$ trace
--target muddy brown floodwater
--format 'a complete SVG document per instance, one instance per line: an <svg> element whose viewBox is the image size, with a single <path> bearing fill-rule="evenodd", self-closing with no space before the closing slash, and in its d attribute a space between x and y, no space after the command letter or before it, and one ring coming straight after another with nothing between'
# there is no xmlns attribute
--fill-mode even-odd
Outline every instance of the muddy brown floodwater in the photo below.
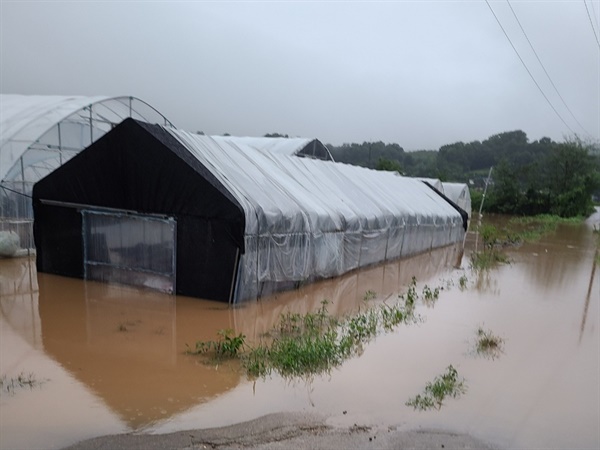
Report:
<svg viewBox="0 0 600 450"><path fill-rule="evenodd" d="M477 276L468 268L468 254L474 246L474 234L468 233L465 257L458 247L450 247L310 285L233 309L218 303L36 273L33 258L0 260L0 368L4 381L0 403L0 449L60 448L86 438L129 431L153 433L228 425L281 411L309 411L326 414L330 425L349 426L354 424L395 429L434 428L473 435L502 448L598 448L600 444L600 349L599 326L600 275L591 223L579 226L564 226L538 242L507 250L513 263ZM393 301L408 285L413 275L417 277L419 293L424 285L444 287L436 304L416 306L424 321L416 325L402 325L392 333L378 336L358 357L349 360L328 375L308 380L285 380L276 375L256 382L247 379L235 362L206 366L198 357L184 354L186 344L216 338L217 330L229 328L253 341L273 326L282 313L315 311L323 299L330 299L329 312L342 316L364 308L365 291L374 291L378 297L371 302ZM440 410L417 412L404 404L451 363L466 380L467 394L447 401ZM473 351L477 327L483 327L504 339L503 353L492 359L476 355ZM32 387L5 389L20 373L37 381ZM466 289L459 288L461 276L468 279ZM600 222L597 214L590 221Z"/></svg>

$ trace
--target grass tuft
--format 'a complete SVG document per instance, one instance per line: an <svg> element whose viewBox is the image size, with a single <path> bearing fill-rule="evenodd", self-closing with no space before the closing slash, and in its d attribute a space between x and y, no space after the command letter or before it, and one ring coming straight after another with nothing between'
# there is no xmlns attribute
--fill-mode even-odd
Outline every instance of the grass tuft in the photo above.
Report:
<svg viewBox="0 0 600 450"><path fill-rule="evenodd" d="M485 330L481 325L476 331L476 339L475 350L476 354L482 356L494 359L500 356L500 354L504 353L504 339L493 334L492 330Z"/></svg>
<svg viewBox="0 0 600 450"><path fill-rule="evenodd" d="M416 410L423 410L435 409L440 410L446 397L457 398L467 392L466 383L464 378L459 380L457 370L450 364L444 374L435 377L433 381L427 383L423 393L417 395L406 402L406 406L411 406Z"/></svg>
<svg viewBox="0 0 600 450"><path fill-rule="evenodd" d="M394 304L384 304L367 308L354 315L339 319L329 314L327 307L329 303L326 299L316 312L301 314L289 312L281 315L278 323L264 336L259 344L253 347L248 346L242 334L235 336L232 330L221 330L217 341L198 341L193 349L187 346L187 354L213 355L213 359L230 358L239 358L242 362L242 366L249 377L264 377L276 372L285 377L310 377L327 373L351 357L362 354L365 345L372 341L379 334L393 331L398 325L416 323L420 319L415 313L415 304L421 298L416 289L416 280L414 276L406 293L399 296ZM436 300L439 295L439 288L432 289L426 286L423 290L423 299Z"/></svg>

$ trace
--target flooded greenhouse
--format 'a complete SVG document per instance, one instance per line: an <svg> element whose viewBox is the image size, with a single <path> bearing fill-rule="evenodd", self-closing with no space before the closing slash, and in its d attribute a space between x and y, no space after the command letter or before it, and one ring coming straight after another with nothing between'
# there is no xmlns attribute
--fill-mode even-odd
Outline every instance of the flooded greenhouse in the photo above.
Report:
<svg viewBox="0 0 600 450"><path fill-rule="evenodd" d="M83 439L106 434L128 432L152 434L233 424L282 411L314 411L328 416L327 424L334 427L365 426L374 434L389 430L436 429L469 434L501 448L597 448L599 441L600 276L596 236L590 224L564 225L536 242L506 249L511 263L482 273L471 270L468 257L475 247L474 233L468 233L464 257L461 245L445 247L264 297L260 302L248 302L234 308L223 303L36 272L34 258L0 259L1 367L3 379L0 430L1 448L62 448ZM425 286L441 289L434 302L421 298L416 305L419 322L399 326L392 332L380 334L357 354L323 375L290 378L274 373L266 377L248 378L236 360L213 363L185 351L197 341L214 339L223 328L245 335L250 346L262 338L284 314L316 311L327 298L329 312L336 317L351 316L371 306L390 304L408 289L414 275L419 293ZM465 380L467 391L459 398L447 400L440 410L419 411L405 404L451 364ZM479 329L490 330L504 342L501 351L489 358L472 351ZM501 224L504 219L489 216L485 222ZM8 382L22 377L23 385Z"/></svg>
<svg viewBox="0 0 600 450"><path fill-rule="evenodd" d="M328 152L317 140L281 139L284 149L257 149L248 138L201 135L127 119L65 164L36 183L33 190L38 271L75 277L155 287L163 291L237 304L309 282L335 277L361 268L464 241L468 214L449 199L420 180L403 177L396 173L377 171L316 158Z"/></svg>
<svg viewBox="0 0 600 450"><path fill-rule="evenodd" d="M483 246L473 230L467 232L472 207L467 185L431 179L421 180L335 163L326 146L316 139L288 139L198 135L177 130L153 107L136 98L3 96L0 184L0 449L63 448L85 439L117 433L162 434L182 430L226 426L280 412L314 412L325 416L327 426L351 430L357 427L375 435L393 430L435 430L467 434L499 448L598 448L600 444L600 292L599 249L600 211L583 224L560 225L537 241L503 248L510 263L486 270L473 268L471 258ZM329 319L340 342L353 324L352 333L367 333L360 325L385 314L400 317L392 324L375 323L368 338L354 339L352 350L324 368L299 374L276 369L256 375L240 357L216 361L193 351L224 336L240 337L246 355L266 342L274 342L288 320ZM419 411L417 400L445 370L460 377L460 394ZM483 223L501 228L511 222L507 216L486 216ZM480 351L484 337L490 351Z"/></svg>

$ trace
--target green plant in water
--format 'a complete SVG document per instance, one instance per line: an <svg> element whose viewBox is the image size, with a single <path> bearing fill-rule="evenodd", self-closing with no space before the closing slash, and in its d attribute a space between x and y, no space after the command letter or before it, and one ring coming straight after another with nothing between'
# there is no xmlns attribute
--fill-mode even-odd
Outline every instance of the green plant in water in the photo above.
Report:
<svg viewBox="0 0 600 450"><path fill-rule="evenodd" d="M476 331L476 343L475 350L478 355L484 356L493 359L500 356L503 351L504 339L493 334L492 330L485 330L481 325Z"/></svg>
<svg viewBox="0 0 600 450"><path fill-rule="evenodd" d="M541 215L512 218L509 222L511 228L511 232L514 236L516 241L523 242L533 242L538 240L545 235L554 232L559 224L570 225L577 225L582 223L585 219L581 217L564 218L557 215L541 214Z"/></svg>
<svg viewBox="0 0 600 450"><path fill-rule="evenodd" d="M433 306L438 299L439 297L440 289L437 287L432 290L428 285L425 285L422 290L423 298L424 303L429 306Z"/></svg>
<svg viewBox="0 0 600 450"><path fill-rule="evenodd" d="M467 279L466 275L462 275L459 279L459 286L461 290L465 290L467 287L468 281L468 277Z"/></svg>
<svg viewBox="0 0 600 450"><path fill-rule="evenodd" d="M427 383L423 393L416 396L410 399L406 402L406 406L411 406L416 410L442 409L441 408L446 397L457 398L466 392L466 383L464 379L459 380L457 370L451 365L446 368L446 373L435 377L433 381Z"/></svg>
<svg viewBox="0 0 600 450"><path fill-rule="evenodd" d="M488 270L501 264L506 264L511 263L509 259L505 254L494 248L489 249L481 252L473 252L470 257L471 267L475 270Z"/></svg>
<svg viewBox="0 0 600 450"><path fill-rule="evenodd" d="M377 295L376 292L375 292L371 290L367 290L363 298L364 301L367 301L375 299Z"/></svg>
<svg viewBox="0 0 600 450"><path fill-rule="evenodd" d="M245 345L244 335L234 336L232 330L220 331L221 340L213 341L198 341L195 348L186 350L192 354L202 354L212 352L218 356L236 357L241 359L244 368L250 377L263 377L269 375L274 371L285 377L313 376L329 372L333 368L338 366L350 357L361 354L364 346L372 340L381 332L389 332L402 323L408 324L420 320L414 315L415 304L419 298L416 288L416 280L414 276L406 294L398 295L398 301L392 305L384 304L377 307L369 307L355 315L340 319L336 318L329 314L327 307L328 301L324 300L316 312L301 314L289 312L280 316L280 320L258 345L252 347ZM433 289L429 288L428 294L424 294L436 299L439 294L439 288Z"/></svg>
<svg viewBox="0 0 600 450"><path fill-rule="evenodd" d="M189 354L212 354L216 360L230 358L234 358L238 356L243 348L245 343L245 334L234 335L234 331L230 329L218 330L219 339L215 341L197 341L194 349L190 348L186 343L186 352Z"/></svg>
<svg viewBox="0 0 600 450"><path fill-rule="evenodd" d="M480 226L478 230L481 235L485 249L493 249L500 240L500 232L496 227L492 225L485 224Z"/></svg>
<svg viewBox="0 0 600 450"><path fill-rule="evenodd" d="M508 243L514 243L514 237L509 237L507 232L503 235L494 225L481 225L478 230L482 237L483 243L483 250L471 253L470 257L471 267L475 270L488 270L500 264L509 263L508 258L499 249Z"/></svg>

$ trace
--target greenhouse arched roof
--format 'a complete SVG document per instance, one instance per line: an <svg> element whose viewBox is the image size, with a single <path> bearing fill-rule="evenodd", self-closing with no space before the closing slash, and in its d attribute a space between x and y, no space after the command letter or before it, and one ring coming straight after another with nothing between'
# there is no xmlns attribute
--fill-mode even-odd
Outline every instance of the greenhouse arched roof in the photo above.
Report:
<svg viewBox="0 0 600 450"><path fill-rule="evenodd" d="M97 96L54 96L1 94L0 99L0 183L5 185L12 181L30 184L35 182L89 145L124 119L130 117L151 123L157 123L173 126L170 122L153 107L141 100L130 96L115 97Z"/></svg>
<svg viewBox="0 0 600 450"><path fill-rule="evenodd" d="M249 137L227 136L211 136L211 138L218 142L235 147L242 146L248 147L258 151L279 155L306 157L312 159L328 160L333 161L333 157L325 145L321 143L318 139L305 138L271 137Z"/></svg>

